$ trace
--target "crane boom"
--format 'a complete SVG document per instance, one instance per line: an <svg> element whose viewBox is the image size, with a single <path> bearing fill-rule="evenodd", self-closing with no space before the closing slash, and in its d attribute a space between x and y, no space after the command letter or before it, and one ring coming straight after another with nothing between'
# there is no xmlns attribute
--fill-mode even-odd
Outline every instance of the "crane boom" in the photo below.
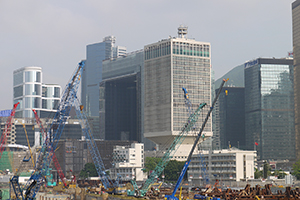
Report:
<svg viewBox="0 0 300 200"><path fill-rule="evenodd" d="M194 143L183 168L176 184L172 194L170 195L166 195L167 199L170 200L178 200L177 196L176 198L175 195L175 194L180 185L183 178L186 172L191 161L192 156L197 144L198 144L199 140L202 135L202 133L207 122L213 109L216 102L224 85L228 80L229 79L223 79L223 80L220 87L218 92L209 110L203 123L195 141L194 142Z"/></svg>
<svg viewBox="0 0 300 200"><path fill-rule="evenodd" d="M87 143L88 148L92 158L95 165L96 170L98 174L101 179L103 186L107 189L113 188L117 186L118 185L114 185L110 179L106 174L104 164L102 160L101 156L97 147L87 118L83 110L81 109L80 104L78 98L74 103L75 108L77 116L79 120L82 127L83 134Z"/></svg>
<svg viewBox="0 0 300 200"><path fill-rule="evenodd" d="M55 154L55 152L53 152L53 162L58 173L60 178L63 183L64 186L67 187L67 185L65 181L66 179L59 163ZM46 132L38 115L35 109L32 109L32 112L33 110L35 116L36 122L38 125L40 129L40 131L43 135L45 139L46 137L47 139Z"/></svg>
<svg viewBox="0 0 300 200"><path fill-rule="evenodd" d="M69 115L72 105L77 97L77 96L81 75L86 62L81 61L78 66L73 75L71 79L67 85L62 96L58 109L54 117L48 133L46 137L36 163L35 170L24 187L20 193L14 188L15 193L18 199L26 199L33 200L40 187L44 182L44 178L48 169L53 156L54 151L56 148L61 135L65 125L66 120L68 119ZM11 180L13 187L18 185L18 178L14 176ZM22 194L25 189L25 195Z"/></svg>
<svg viewBox="0 0 300 200"><path fill-rule="evenodd" d="M138 195L143 196L144 196L147 191L148 191L149 187L154 181L162 172L180 145L184 140L187 134L195 124L197 121L200 114L200 110L207 104L203 103L199 105L199 106L194 113L195 114L190 115L187 121L183 127L181 131L175 138L160 161L156 166L155 168L140 190Z"/></svg>

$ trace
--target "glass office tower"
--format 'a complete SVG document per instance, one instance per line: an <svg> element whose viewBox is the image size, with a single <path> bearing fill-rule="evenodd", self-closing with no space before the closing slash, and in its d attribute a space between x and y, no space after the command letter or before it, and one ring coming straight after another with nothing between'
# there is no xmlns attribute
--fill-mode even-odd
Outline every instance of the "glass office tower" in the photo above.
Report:
<svg viewBox="0 0 300 200"><path fill-rule="evenodd" d="M87 45L86 50L86 65L82 74L81 87L81 98L82 104L87 115L88 116L99 116L99 100L100 96L99 89L99 85L102 80L102 61L116 57L124 57L126 54L126 47L115 46L116 38L113 36L108 36L103 39L103 42Z"/></svg>
<svg viewBox="0 0 300 200"><path fill-rule="evenodd" d="M245 121L246 143L248 149L256 149L258 154L258 159L271 159L278 160L295 158L295 146L294 111L293 74L294 68L292 59L274 59L258 58L258 59L245 63Z"/></svg>

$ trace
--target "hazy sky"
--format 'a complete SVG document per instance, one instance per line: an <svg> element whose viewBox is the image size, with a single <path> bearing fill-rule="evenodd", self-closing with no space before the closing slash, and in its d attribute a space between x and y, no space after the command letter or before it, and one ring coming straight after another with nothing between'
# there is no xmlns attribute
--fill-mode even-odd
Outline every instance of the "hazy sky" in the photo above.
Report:
<svg viewBox="0 0 300 200"><path fill-rule="evenodd" d="M217 79L231 69L249 60L259 57L285 57L288 51L292 51L292 28L291 3L295 0L190 0L186 1L170 0L129 0L125 1L107 0L43 0L0 0L0 62L1 76L0 81L1 99L0 110L11 109L13 102L13 71L19 68L27 66L37 66L42 67L44 83L58 83L64 88L80 60L86 58L86 45L103 41L104 36L113 35L117 38L116 44L127 47L128 52L142 49L145 45L156 42L169 36L177 36L177 27L182 24L188 26L188 38L194 38L198 41L210 42L212 50L212 66Z"/></svg>

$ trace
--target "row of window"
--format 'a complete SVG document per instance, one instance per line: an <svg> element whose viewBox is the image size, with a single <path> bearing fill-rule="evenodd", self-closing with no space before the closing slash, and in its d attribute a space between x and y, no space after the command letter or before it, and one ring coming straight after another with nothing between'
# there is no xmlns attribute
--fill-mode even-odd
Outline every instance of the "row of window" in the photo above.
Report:
<svg viewBox="0 0 300 200"><path fill-rule="evenodd" d="M60 96L60 88L58 87L44 87L43 85L42 90L42 97L59 98ZM40 96L41 94L41 85L39 84L26 84L24 85L25 89L25 95L35 95ZM16 98L20 97L24 95L23 90L23 85L19 85L21 86L14 87L14 98Z"/></svg>
<svg viewBox="0 0 300 200"><path fill-rule="evenodd" d="M22 72L14 74L14 82L13 80L14 84L14 85L18 85L23 83L24 82L34 82L41 83L41 72L37 71L25 71L25 81L23 75L23 70Z"/></svg>

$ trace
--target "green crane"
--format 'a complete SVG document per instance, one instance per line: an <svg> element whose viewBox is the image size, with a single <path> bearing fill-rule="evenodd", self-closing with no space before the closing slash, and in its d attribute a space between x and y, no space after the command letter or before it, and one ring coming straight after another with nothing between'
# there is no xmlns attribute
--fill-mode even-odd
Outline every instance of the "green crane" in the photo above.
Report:
<svg viewBox="0 0 300 200"><path fill-rule="evenodd" d="M169 147L164 155L161 159L159 163L158 163L153 171L143 185L139 190L134 180L132 181L135 191L128 191L127 195L132 195L135 193L136 196L144 196L149 189L150 185L154 183L155 179L159 176L165 168L168 163L171 159L176 151L184 140L187 135L187 134L193 127L197 121L200 114L200 110L207 104L205 103L201 103L194 113L190 115L187 121L183 127L181 131L175 138L172 143Z"/></svg>

